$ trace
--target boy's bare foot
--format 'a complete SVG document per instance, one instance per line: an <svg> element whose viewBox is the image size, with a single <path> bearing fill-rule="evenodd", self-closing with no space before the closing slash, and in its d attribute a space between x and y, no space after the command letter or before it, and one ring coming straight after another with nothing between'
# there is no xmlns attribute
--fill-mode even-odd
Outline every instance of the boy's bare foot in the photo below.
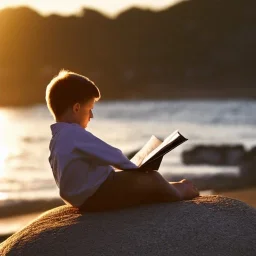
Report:
<svg viewBox="0 0 256 256"><path fill-rule="evenodd" d="M192 199L200 195L197 189L191 181L184 179L182 180L178 182L170 182L170 184L174 186L180 193L181 196L183 200L187 200Z"/></svg>

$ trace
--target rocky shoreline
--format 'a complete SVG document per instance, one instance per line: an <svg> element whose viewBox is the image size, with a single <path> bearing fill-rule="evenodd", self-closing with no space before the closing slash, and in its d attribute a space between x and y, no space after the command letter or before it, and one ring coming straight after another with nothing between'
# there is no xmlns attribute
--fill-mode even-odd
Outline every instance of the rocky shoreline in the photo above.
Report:
<svg viewBox="0 0 256 256"><path fill-rule="evenodd" d="M243 145L197 145L192 148L183 152L181 156L182 162L186 165L197 165L200 169L200 165L227 166L234 166L238 167L239 171L239 176L222 174L210 175L206 176L203 178L198 179L194 177L191 177L193 180L201 190L208 189L213 189L217 191L221 191L233 189L239 189L249 187L256 186L256 146L252 147L250 150L246 151Z"/></svg>

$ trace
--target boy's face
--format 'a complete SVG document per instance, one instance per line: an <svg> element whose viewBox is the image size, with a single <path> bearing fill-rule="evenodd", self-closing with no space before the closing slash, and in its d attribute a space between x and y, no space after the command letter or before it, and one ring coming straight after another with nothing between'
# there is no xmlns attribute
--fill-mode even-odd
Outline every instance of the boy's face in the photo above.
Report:
<svg viewBox="0 0 256 256"><path fill-rule="evenodd" d="M73 108L73 112L75 116L74 115L77 124L78 123L81 127L86 128L91 118L93 118L93 115L92 110L94 106L95 99L94 98L82 104L78 103L74 104Z"/></svg>

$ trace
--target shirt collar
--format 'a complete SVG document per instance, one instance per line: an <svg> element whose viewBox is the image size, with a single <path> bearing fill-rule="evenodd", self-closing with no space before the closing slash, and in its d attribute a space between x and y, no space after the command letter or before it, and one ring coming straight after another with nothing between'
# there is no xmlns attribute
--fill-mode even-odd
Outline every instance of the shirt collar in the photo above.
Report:
<svg viewBox="0 0 256 256"><path fill-rule="evenodd" d="M55 123L51 125L50 126L52 134L53 135L57 134L57 133L65 127L66 127L71 124L63 122L58 122L56 123Z"/></svg>
<svg viewBox="0 0 256 256"><path fill-rule="evenodd" d="M52 134L52 136L56 134L61 130L66 127L70 127L71 125L75 126L79 126L80 128L80 125L76 123L59 122L58 122L55 123L50 125L51 130Z"/></svg>

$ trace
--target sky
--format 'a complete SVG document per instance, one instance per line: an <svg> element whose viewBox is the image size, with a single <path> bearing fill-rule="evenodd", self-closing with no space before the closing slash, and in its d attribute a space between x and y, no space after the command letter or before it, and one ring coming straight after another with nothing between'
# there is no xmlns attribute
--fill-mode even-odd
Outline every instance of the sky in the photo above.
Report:
<svg viewBox="0 0 256 256"><path fill-rule="evenodd" d="M182 0L67 0L6 0L0 0L0 9L7 7L27 6L32 8L44 15L55 13L66 15L77 13L78 14L82 7L87 7L95 9L106 14L106 15L114 17L116 15L120 12L132 6L135 6L145 8L149 8L155 10L160 10L170 6Z"/></svg>

